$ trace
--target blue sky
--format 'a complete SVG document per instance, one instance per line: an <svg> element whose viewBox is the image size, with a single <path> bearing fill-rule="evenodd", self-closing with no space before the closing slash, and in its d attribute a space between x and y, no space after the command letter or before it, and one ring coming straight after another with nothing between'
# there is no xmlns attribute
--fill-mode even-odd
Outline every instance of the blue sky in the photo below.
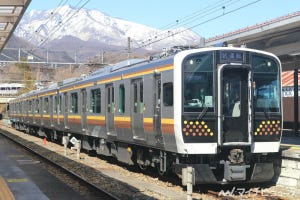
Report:
<svg viewBox="0 0 300 200"><path fill-rule="evenodd" d="M96 9L113 17L135 22L159 29L174 28L179 26L183 26L187 28L195 26L192 30L204 37L207 38L222 34L269 20L298 11L300 11L300 0L183 0L153 0L149 1L143 0L87 0L54 0L48 1L32 0L30 5L28 11L32 9L39 10L53 9L59 5L65 4L69 4L78 8L85 3L85 8L92 9ZM252 4L247 6L247 4Z"/></svg>

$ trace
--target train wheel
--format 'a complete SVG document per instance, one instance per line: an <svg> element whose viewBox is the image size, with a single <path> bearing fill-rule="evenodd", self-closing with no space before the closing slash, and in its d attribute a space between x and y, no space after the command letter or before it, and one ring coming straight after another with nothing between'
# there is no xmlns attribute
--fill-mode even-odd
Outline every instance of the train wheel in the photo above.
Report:
<svg viewBox="0 0 300 200"><path fill-rule="evenodd" d="M147 167L148 166L143 165L138 163L139 168L144 171L146 171Z"/></svg>

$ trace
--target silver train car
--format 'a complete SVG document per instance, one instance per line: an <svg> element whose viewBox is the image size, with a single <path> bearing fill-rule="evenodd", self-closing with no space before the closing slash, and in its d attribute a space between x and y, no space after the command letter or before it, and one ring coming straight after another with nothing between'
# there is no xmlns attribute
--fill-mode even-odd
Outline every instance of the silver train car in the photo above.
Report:
<svg viewBox="0 0 300 200"><path fill-rule="evenodd" d="M274 170L272 157L279 151L282 129L281 76L281 65L279 59L271 53L246 48L226 47L212 47L199 49L185 50L168 57L154 60L148 60L130 65L124 64L106 67L94 73L87 77L64 81L44 89L34 91L24 94L9 103L9 115L14 128L54 140L60 140L64 136L71 136L81 141L82 148L95 151L99 154L113 157L122 162L131 165L137 165L144 169L148 167L156 167L161 175L171 170L180 176L183 168L190 166L195 169L195 184L245 182L258 182L271 180L274 175Z"/></svg>

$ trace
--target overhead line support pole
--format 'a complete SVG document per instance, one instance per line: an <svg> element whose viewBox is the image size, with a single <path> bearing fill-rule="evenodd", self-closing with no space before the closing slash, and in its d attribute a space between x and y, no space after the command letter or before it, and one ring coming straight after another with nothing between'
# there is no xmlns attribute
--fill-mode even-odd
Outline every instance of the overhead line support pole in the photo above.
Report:
<svg viewBox="0 0 300 200"><path fill-rule="evenodd" d="M294 72L294 134L295 136L299 136L298 131L299 117L298 113L299 108L298 97L299 93L298 95L298 69L295 69Z"/></svg>

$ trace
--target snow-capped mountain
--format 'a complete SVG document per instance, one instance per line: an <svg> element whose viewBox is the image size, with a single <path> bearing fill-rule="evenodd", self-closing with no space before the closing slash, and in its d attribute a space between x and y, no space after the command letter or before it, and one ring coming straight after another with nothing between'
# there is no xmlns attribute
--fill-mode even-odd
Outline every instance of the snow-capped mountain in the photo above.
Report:
<svg viewBox="0 0 300 200"><path fill-rule="evenodd" d="M192 45L200 43L201 37L194 32L189 30L185 31L185 28L181 28L170 30L160 30L136 23L131 22L116 18L111 17L97 10L92 10L83 8L79 10L67 5L51 10L46 10L42 11L38 10L32 10L24 15L15 32L16 35L30 42L30 43L44 47L51 47L61 44L66 48L67 46L75 48L78 44L82 46L85 42L95 47L100 45L102 49L109 48L121 48L123 49L127 47L128 37L131 37L131 48L136 49L159 50L163 48L170 47L177 45Z"/></svg>

